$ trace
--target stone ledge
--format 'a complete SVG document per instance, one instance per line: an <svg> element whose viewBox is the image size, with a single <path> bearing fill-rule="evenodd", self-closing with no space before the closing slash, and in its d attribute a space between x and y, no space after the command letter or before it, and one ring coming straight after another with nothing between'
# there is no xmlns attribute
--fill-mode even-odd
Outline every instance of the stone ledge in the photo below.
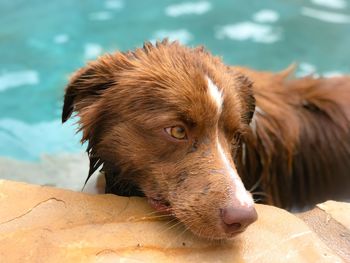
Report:
<svg viewBox="0 0 350 263"><path fill-rule="evenodd" d="M95 195L4 180L0 180L0 262L333 262L344 262L348 260L346 253L340 254L327 246L314 230L297 217L283 210L271 206L257 205L259 220L247 229L248 230L234 240L218 243L203 240L186 231L183 226L154 216L151 209L143 198L129 198L110 195ZM323 210L334 220L346 220L350 212L349 203L324 203L328 210Z"/></svg>

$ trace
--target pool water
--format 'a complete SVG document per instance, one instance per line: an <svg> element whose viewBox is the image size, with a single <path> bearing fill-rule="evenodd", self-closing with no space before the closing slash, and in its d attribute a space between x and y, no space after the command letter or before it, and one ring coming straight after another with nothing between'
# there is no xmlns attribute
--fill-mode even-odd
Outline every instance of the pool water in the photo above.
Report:
<svg viewBox="0 0 350 263"><path fill-rule="evenodd" d="M315 72L325 75L350 73L350 1L342 0L267 0L263 1L225 0L208 1L134 0L53 0L49 1L35 0L2 0L0 6L0 155L17 159L34 161L39 159L41 155L80 152L84 150L79 141L79 134L75 134L74 120L64 125L60 121L63 93L69 74L89 61L103 53L118 50L125 50L141 46L144 40L153 40L168 37L192 46L203 44L214 54L222 56L226 63L241 65L268 70L281 70L293 62L299 63L298 76Z"/></svg>

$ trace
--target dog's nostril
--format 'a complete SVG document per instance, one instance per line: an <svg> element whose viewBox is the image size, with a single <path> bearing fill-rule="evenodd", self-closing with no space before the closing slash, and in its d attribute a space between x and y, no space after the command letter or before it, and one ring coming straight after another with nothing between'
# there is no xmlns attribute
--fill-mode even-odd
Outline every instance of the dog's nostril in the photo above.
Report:
<svg viewBox="0 0 350 263"><path fill-rule="evenodd" d="M257 213L254 207L253 206L249 207L237 207L232 206L221 209L221 216L223 221L226 226L226 230L231 233L233 232L237 232L244 229L249 225L257 220Z"/></svg>
<svg viewBox="0 0 350 263"><path fill-rule="evenodd" d="M234 232L239 231L242 227L243 226L239 223L227 224L225 223L228 228L229 232Z"/></svg>

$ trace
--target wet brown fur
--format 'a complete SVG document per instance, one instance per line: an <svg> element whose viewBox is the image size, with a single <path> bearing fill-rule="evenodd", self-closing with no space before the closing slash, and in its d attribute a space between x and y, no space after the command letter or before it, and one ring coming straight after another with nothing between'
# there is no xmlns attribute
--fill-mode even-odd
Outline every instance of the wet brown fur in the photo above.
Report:
<svg viewBox="0 0 350 263"><path fill-rule="evenodd" d="M264 193L264 202L288 208L310 205L328 198L349 197L350 177L347 172L350 168L350 150L349 133L350 129L349 78L317 79L310 77L299 79L289 79L289 71L275 74L224 65L219 58L214 57L201 48L190 49L175 42L164 41L155 45L148 43L132 52L118 53L103 56L77 72L66 89L62 120L66 121L74 110L78 114L83 134L82 142L88 141L88 151L91 162L89 176L101 166L106 175L106 192L128 195L144 195L158 198L171 207L173 213L195 233L210 238L226 238L219 222L218 208L234 200L235 186L217 161L218 157L214 149L217 136L225 151L232 153L231 165L237 168L247 188ZM164 128L184 123L190 136L187 142L175 143L165 137ZM209 76L224 94L222 113L217 112L217 107L208 97L205 76ZM255 99L257 107L254 117Z"/></svg>
<svg viewBox="0 0 350 263"><path fill-rule="evenodd" d="M240 173L248 188L257 185L257 191L262 191L265 195L261 197L264 202L286 208L301 208L310 206L328 199L344 200L350 198L350 77L346 76L329 78L314 78L310 76L296 79L292 76L293 68L288 69L280 73L258 72L248 69L236 67L232 70L237 70L246 75L254 81L254 92L257 108L251 126L250 134L245 137L246 141L240 149L246 151L239 156L239 164Z"/></svg>

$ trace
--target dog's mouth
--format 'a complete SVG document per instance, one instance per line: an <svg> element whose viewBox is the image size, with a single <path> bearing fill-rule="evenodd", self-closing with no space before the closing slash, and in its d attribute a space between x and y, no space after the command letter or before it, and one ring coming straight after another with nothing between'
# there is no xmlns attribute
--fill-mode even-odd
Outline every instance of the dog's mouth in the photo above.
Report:
<svg viewBox="0 0 350 263"><path fill-rule="evenodd" d="M170 202L163 198L157 195L158 196L147 196L148 201L151 206L157 211L164 213L171 214L172 212L172 208Z"/></svg>

